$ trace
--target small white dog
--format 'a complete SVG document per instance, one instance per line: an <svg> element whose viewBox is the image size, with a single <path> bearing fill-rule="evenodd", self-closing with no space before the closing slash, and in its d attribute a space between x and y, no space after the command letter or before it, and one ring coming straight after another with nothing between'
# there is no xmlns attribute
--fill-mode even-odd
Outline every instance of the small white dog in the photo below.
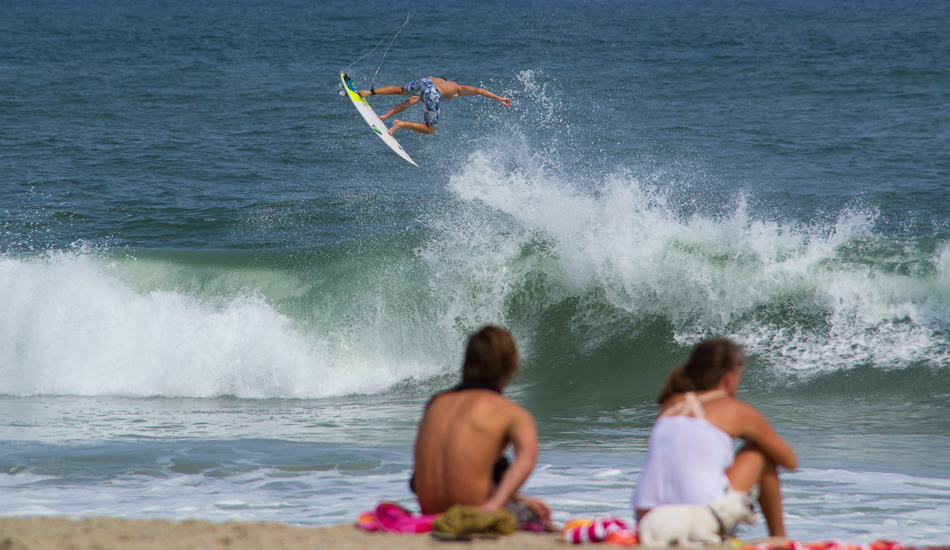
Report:
<svg viewBox="0 0 950 550"><path fill-rule="evenodd" d="M681 547L695 547L707 544L719 544L733 526L740 521L750 524L755 522L755 512L753 506L758 497L759 491L758 485L746 492L729 490L726 495L705 505L664 505L651 509L639 522L640 545L652 547L667 547L674 543Z"/></svg>

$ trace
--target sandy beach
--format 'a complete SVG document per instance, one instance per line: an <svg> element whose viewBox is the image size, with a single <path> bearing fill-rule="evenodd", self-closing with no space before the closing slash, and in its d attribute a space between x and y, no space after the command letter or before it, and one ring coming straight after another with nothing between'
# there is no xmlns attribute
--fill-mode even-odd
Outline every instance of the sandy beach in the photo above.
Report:
<svg viewBox="0 0 950 550"><path fill-rule="evenodd" d="M172 549L191 550L315 550L320 549L349 550L368 549L409 550L453 547L456 543L437 540L428 535L408 535L368 533L348 524L325 527L298 527L275 523L246 523L238 522L216 523L194 520L179 522L160 520L139 520L112 518L94 518L77 520L58 518L0 518L0 550L165 550ZM502 550L513 549L541 550L564 547L555 534L517 533L494 540L477 540L465 544L465 548Z"/></svg>

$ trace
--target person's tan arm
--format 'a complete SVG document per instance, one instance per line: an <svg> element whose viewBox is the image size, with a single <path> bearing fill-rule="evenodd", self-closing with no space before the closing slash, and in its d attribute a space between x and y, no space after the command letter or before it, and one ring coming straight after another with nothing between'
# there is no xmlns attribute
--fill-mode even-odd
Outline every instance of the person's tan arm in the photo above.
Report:
<svg viewBox="0 0 950 550"><path fill-rule="evenodd" d="M459 95L468 96L481 96L496 100L507 108L512 104L511 99L501 97L487 90L480 88L469 86L460 86Z"/></svg>
<svg viewBox="0 0 950 550"><path fill-rule="evenodd" d="M776 432L765 418L753 407L741 402L742 407L747 409L743 411L744 425L739 437L754 443L765 455L775 463L788 469L795 469L797 465L797 456L789 444Z"/></svg>
<svg viewBox="0 0 950 550"><path fill-rule="evenodd" d="M509 429L509 438L514 450L515 458L486 502L481 508L486 511L492 511L500 509L505 503L516 495L518 490L526 481L535 467L538 456L538 443L534 418L526 410L519 409Z"/></svg>

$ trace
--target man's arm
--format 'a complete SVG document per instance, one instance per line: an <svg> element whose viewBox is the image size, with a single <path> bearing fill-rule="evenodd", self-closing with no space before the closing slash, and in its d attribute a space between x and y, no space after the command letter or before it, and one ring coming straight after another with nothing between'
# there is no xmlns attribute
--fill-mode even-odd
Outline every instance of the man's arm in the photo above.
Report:
<svg viewBox="0 0 950 550"><path fill-rule="evenodd" d="M459 95L468 96L481 96L496 100L506 107L510 107L512 103L511 99L501 97L487 90L480 88L469 86L460 86Z"/></svg>
<svg viewBox="0 0 950 550"><path fill-rule="evenodd" d="M404 87L400 86L387 85L377 89L363 90L359 91L360 95L364 97L374 95L406 95L405 92Z"/></svg>
<svg viewBox="0 0 950 550"><path fill-rule="evenodd" d="M538 443L534 418L525 410L518 407L516 415L509 429L509 439L514 449L515 458L486 502L481 508L486 511L492 511L500 509L509 500L514 496L530 475L536 465L538 454Z"/></svg>

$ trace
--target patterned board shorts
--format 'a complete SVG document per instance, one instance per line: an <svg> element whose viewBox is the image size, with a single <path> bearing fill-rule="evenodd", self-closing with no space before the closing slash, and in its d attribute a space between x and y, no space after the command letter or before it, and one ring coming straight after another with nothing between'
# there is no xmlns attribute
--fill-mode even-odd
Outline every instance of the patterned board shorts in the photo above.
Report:
<svg viewBox="0 0 950 550"><path fill-rule="evenodd" d="M433 126L437 125L439 117L440 105L442 94L429 77L410 82L404 88L407 95L418 96L422 98L424 114L424 120L427 125Z"/></svg>

